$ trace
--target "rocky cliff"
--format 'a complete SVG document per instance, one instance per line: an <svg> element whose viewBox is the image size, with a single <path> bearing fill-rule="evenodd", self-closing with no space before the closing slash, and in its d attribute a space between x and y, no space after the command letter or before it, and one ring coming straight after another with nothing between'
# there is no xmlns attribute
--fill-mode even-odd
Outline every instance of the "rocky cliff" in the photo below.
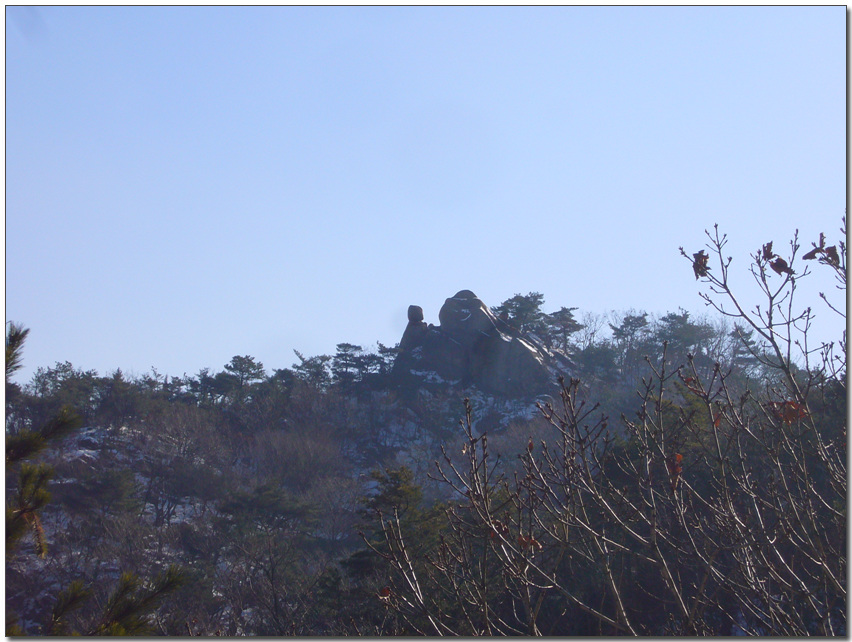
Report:
<svg viewBox="0 0 852 642"><path fill-rule="evenodd" d="M498 317L471 291L463 290L446 300L439 313L439 325L425 324L422 307L411 305L408 311L408 324L399 343L400 350L394 365L394 373L409 380L411 375L427 381L444 381L464 386L473 385L488 393L514 397L536 395L549 390L554 378L549 365L549 356L531 337L522 337L514 328Z"/></svg>

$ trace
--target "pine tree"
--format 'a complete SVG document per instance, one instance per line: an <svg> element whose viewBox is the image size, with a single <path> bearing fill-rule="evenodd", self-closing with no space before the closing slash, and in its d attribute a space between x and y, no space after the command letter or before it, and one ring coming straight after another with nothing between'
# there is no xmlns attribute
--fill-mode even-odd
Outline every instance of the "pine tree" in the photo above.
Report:
<svg viewBox="0 0 852 642"><path fill-rule="evenodd" d="M585 327L575 319L573 312L578 309L574 307L569 308L561 307L558 311L545 315L544 320L549 332L546 340L551 344L555 344L558 348L567 353L569 348L569 336Z"/></svg>
<svg viewBox="0 0 852 642"><path fill-rule="evenodd" d="M6 460L7 480L10 473L17 473L17 484L6 489L6 557L8 561L22 538L30 532L32 536L36 554L43 558L47 553L47 543L40 516L41 511L51 498L47 487L54 470L49 465L29 461L44 450L49 442L64 436L81 424L80 418L68 408L63 408L55 418L39 429L24 428L6 436ZM10 377L22 367L22 349L30 330L13 322L7 322L5 363L7 391L16 386ZM6 635L23 635L24 631L17 623L17 615L7 610L6 615Z"/></svg>
<svg viewBox="0 0 852 642"><path fill-rule="evenodd" d="M171 566L159 576L149 586L145 586L141 579L132 573L126 572L121 575L118 585L111 595L101 618L95 626L86 635L122 636L127 635L144 635L152 632L147 616L157 608L166 596L185 583L185 575L177 566Z"/></svg>
<svg viewBox="0 0 852 642"><path fill-rule="evenodd" d="M495 307L493 311L521 333L529 333L544 334L545 326L543 322L544 313L540 310L544 300L544 295L537 292L531 292L526 295L517 294L503 302L500 306Z"/></svg>
<svg viewBox="0 0 852 642"><path fill-rule="evenodd" d="M333 357L326 355L320 355L307 358L297 350L293 351L300 360L300 364L294 364L292 368L295 373L297 378L311 385L320 389L326 388L331 381L331 374L329 370L329 363Z"/></svg>
<svg viewBox="0 0 852 642"><path fill-rule="evenodd" d="M28 532L32 534L37 554L43 558L47 553L47 546L39 514L42 508L49 502L50 496L47 486L53 472L52 467L43 463L33 463L29 461L44 450L50 442L59 439L81 425L81 419L68 407L63 407L55 417L39 429L26 428L6 436L6 471L17 470L17 487L7 488L6 505L6 552L7 558L22 537ZM6 385L9 389L11 376L22 367L22 349L29 330L13 322L9 322L6 337Z"/></svg>
<svg viewBox="0 0 852 642"><path fill-rule="evenodd" d="M262 363L255 360L252 356L235 356L231 359L230 363L224 366L225 370L235 378L237 385L241 388L264 379L266 375L264 367Z"/></svg>
<svg viewBox="0 0 852 642"><path fill-rule="evenodd" d="M361 346L348 343L341 343L336 345L337 351L331 362L331 371L334 381L338 383L345 388L350 386L363 375L362 366L363 352Z"/></svg>
<svg viewBox="0 0 852 642"><path fill-rule="evenodd" d="M67 435L82 424L81 418L69 406L63 406L56 416L38 429L26 428L6 436L6 473L17 470L17 485L6 490L6 551L7 563L17 544L28 533L32 534L36 553L42 558L47 555L47 541L40 517L40 512L50 500L48 485L54 469L45 463L30 461L51 443ZM184 573L177 567L171 566L148 586L132 573L124 573L108 601L107 606L97 623L86 635L126 635L151 633L147 616L159 605L163 598L185 582ZM92 591L79 581L74 581L58 594L44 633L55 635L80 634L68 627L67 616L91 599ZM6 382L8 390L11 383L10 378L22 365L22 349L29 330L13 322L8 322L6 337ZM16 614L6 610L6 636L19 636L27 634L18 624Z"/></svg>

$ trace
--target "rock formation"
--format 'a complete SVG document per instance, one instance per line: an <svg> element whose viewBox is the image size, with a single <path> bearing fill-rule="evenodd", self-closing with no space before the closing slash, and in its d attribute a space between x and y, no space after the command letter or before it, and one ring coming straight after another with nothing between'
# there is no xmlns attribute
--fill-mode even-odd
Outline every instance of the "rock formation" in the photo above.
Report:
<svg viewBox="0 0 852 642"><path fill-rule="evenodd" d="M428 330L428 326L423 320L424 316L421 306L410 305L408 311L408 316L409 322L404 333L399 345L401 350L413 348L421 343Z"/></svg>
<svg viewBox="0 0 852 642"><path fill-rule="evenodd" d="M414 375L432 380L441 379L463 385L474 385L486 392L513 397L527 396L542 393L552 384L547 355L530 340L521 336L503 320L499 318L471 291L463 290L446 300L439 313L439 325L427 325L423 320L423 310L418 306L410 306L408 312L409 322L399 343L400 351L394 365L394 372L402 376Z"/></svg>

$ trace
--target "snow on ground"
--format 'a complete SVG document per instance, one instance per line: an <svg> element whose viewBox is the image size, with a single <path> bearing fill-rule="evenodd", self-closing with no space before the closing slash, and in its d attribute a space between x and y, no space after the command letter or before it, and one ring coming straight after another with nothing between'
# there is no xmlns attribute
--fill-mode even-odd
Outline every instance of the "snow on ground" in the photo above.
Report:
<svg viewBox="0 0 852 642"><path fill-rule="evenodd" d="M445 380L437 373L433 371L425 371L410 369L411 374L421 377L428 383L455 385L459 383L459 379L453 380Z"/></svg>

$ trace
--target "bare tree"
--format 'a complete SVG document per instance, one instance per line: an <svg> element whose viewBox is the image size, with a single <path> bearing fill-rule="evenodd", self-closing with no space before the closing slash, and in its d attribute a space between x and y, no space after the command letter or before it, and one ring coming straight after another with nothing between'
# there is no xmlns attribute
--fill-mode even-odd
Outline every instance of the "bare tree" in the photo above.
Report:
<svg viewBox="0 0 852 642"><path fill-rule="evenodd" d="M551 428L551 436L536 443L531 438L512 479L500 473L499 458L490 454L487 434L473 434L470 405L466 404L462 463L445 451L435 478L453 491L455 499L446 506L446 527L432 551L416 557L409 532L395 514L380 516L384 544L372 547L385 558L394 573L378 598L407 622L413 632L435 634L516 634L837 635L846 633L846 338L843 330L838 344L808 344L814 311L797 303L797 283L811 271L800 267L796 237L783 258L767 242L752 257L751 271L764 298L751 312L741 303L727 279L732 260L723 255L726 240L715 227L706 249L689 256L695 276L707 287L704 299L743 330L743 345L761 365L761 381L750 381L729 364L698 368L692 354L673 364L665 344L659 359L649 360L639 391L639 411L612 426L577 379L561 380L560 400L539 407ZM814 260L833 273L838 289L846 294L845 245L827 246L823 235L802 260ZM821 294L829 312L846 320L842 307ZM746 342L749 329L759 340Z"/></svg>

